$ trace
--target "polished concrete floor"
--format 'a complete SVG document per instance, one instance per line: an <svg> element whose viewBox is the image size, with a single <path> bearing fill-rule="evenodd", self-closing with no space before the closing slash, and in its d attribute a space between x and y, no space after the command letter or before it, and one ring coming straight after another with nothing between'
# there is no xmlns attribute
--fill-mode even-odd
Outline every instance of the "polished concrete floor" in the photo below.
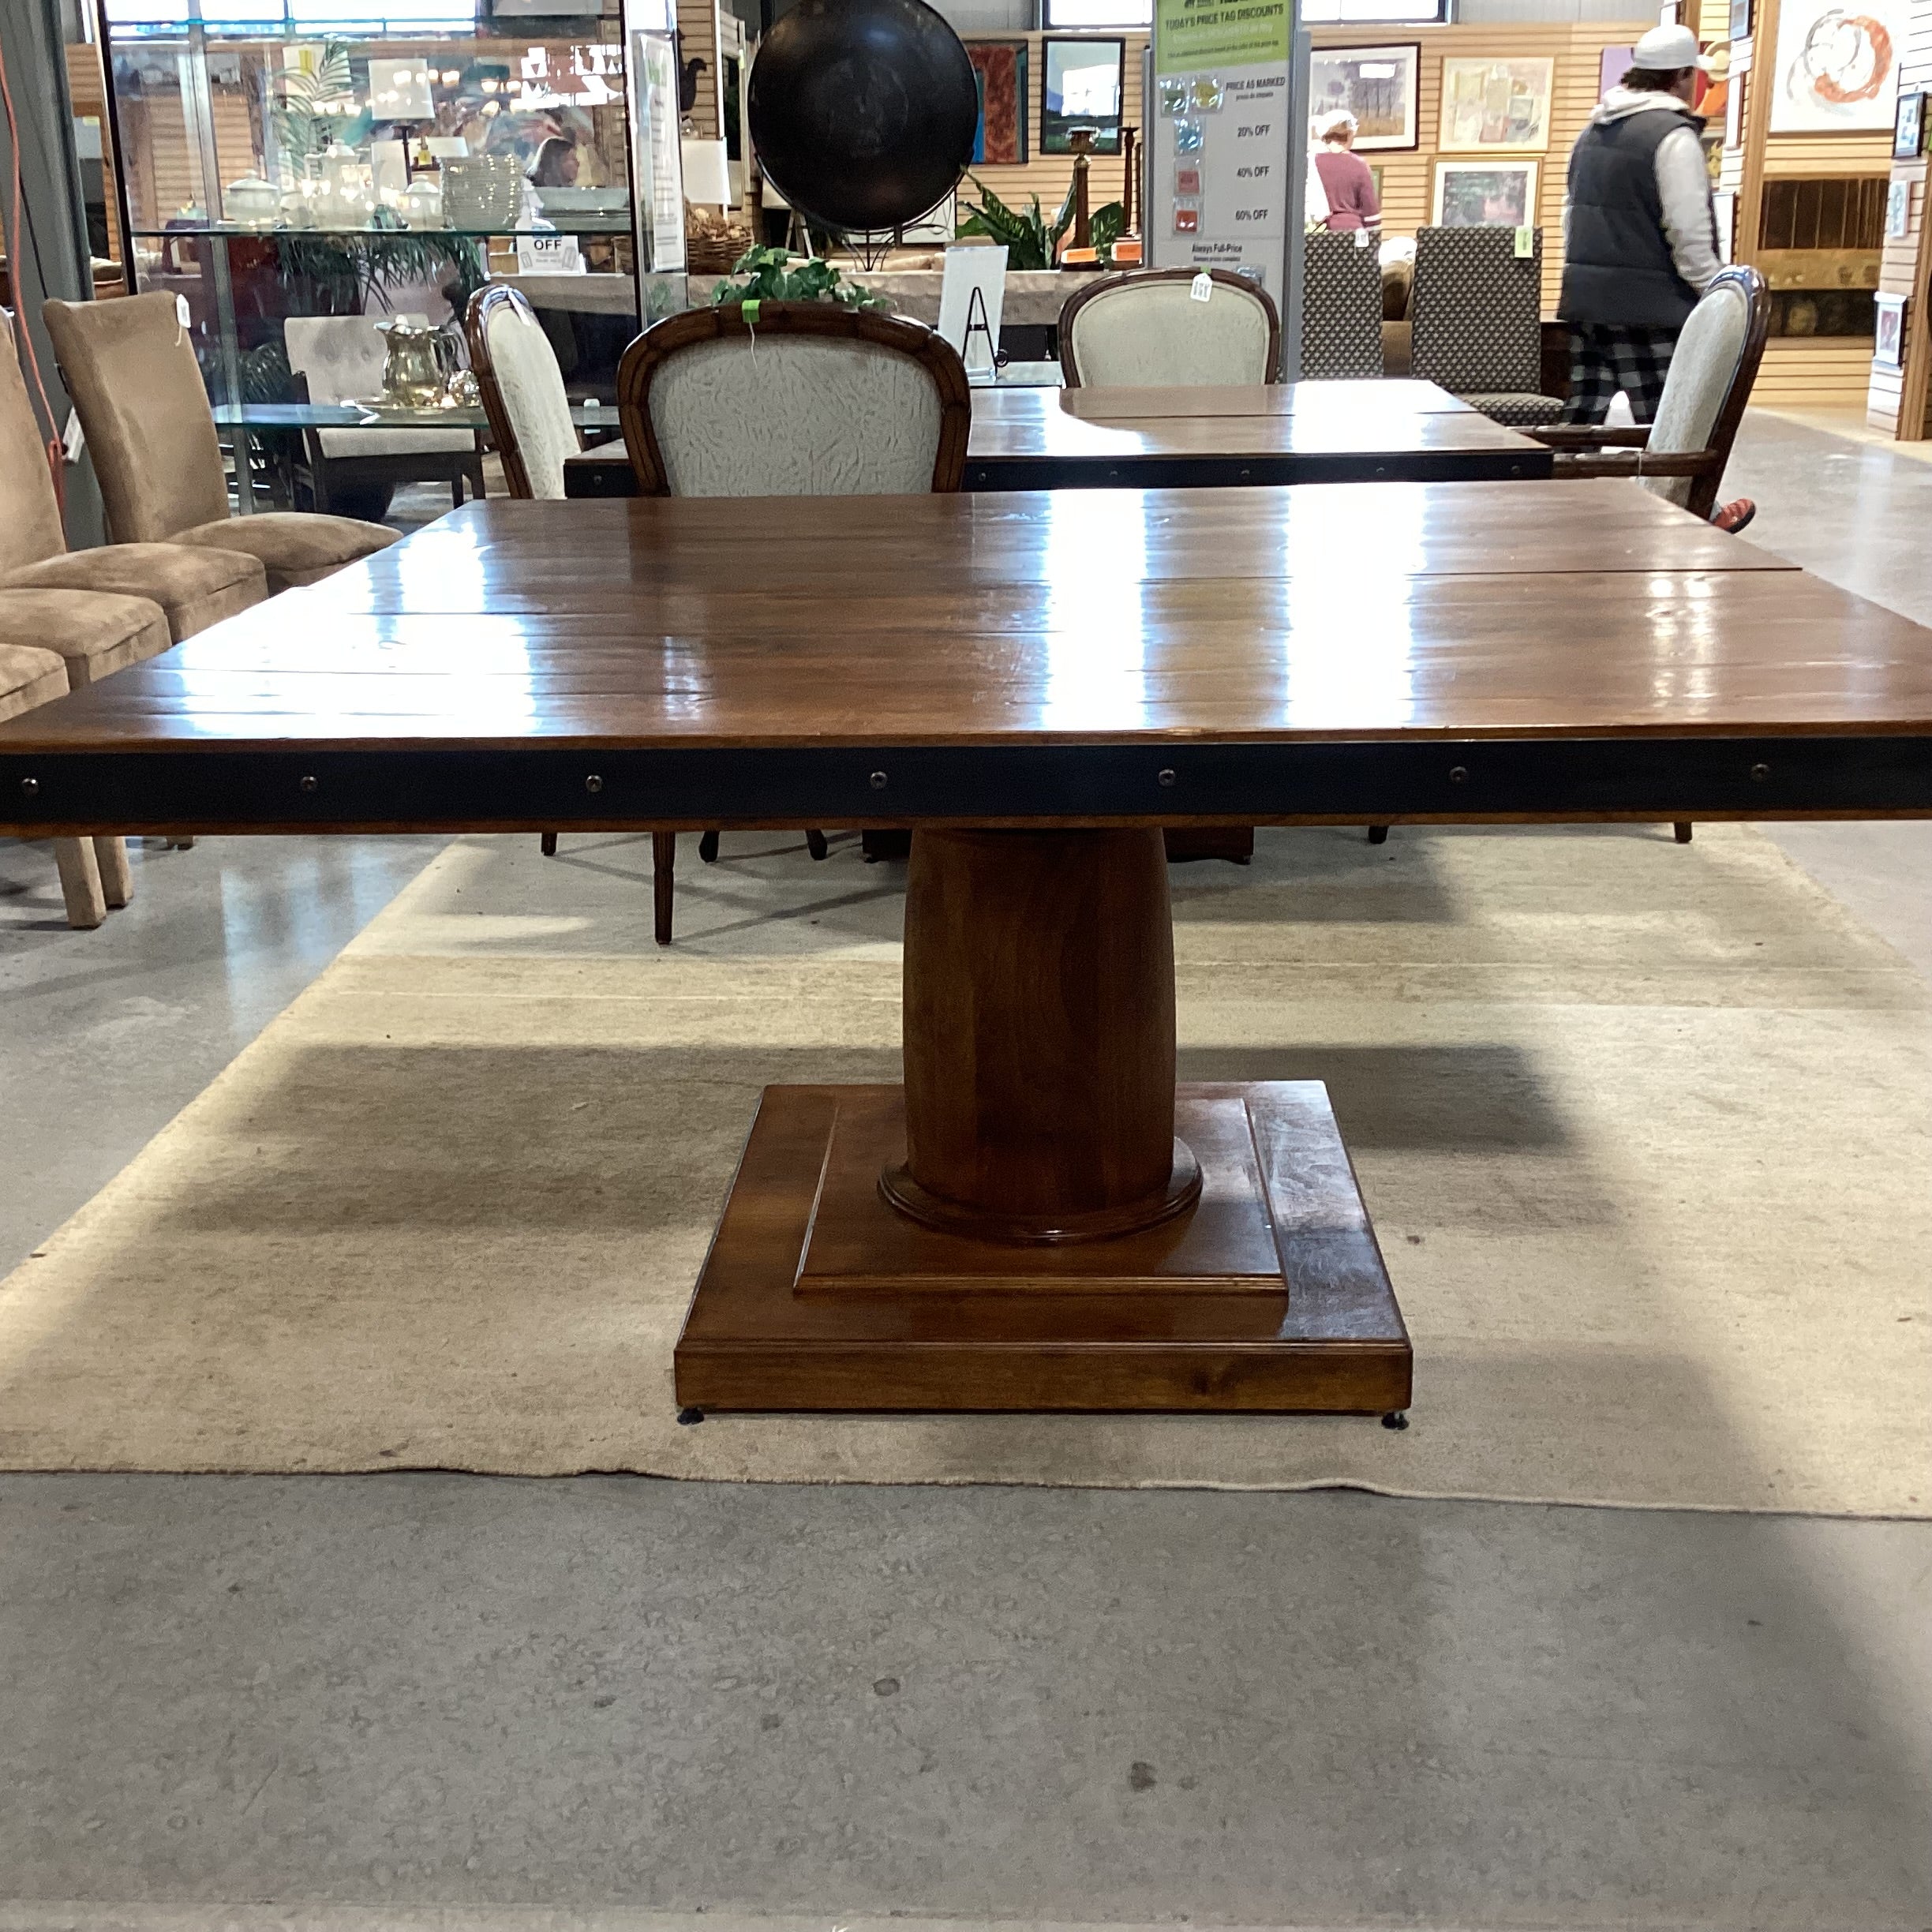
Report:
<svg viewBox="0 0 1932 1932"><path fill-rule="evenodd" d="M0 1476L0 1927L714 1926L768 1916L831 1926L856 1917L1317 1926L1884 1928L1932 1927L1932 1526L1391 1501L1365 1496L706 1487L608 1479L521 1482L406 1474L327 1480ZM138 900L93 935L66 933L46 851L0 848L0 1260L24 1255L222 1066L433 849L433 841L222 841L140 856ZM1924 465L1770 418L1751 421L1731 483L1764 505L1753 538L1930 621ZM1789 827L1786 848L1932 975L1932 828Z"/></svg>

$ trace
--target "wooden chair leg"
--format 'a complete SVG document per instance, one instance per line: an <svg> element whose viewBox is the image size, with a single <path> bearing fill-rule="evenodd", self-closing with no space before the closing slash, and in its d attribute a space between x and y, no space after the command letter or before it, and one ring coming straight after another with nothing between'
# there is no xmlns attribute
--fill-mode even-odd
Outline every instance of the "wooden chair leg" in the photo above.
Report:
<svg viewBox="0 0 1932 1932"><path fill-rule="evenodd" d="M1372 824L1367 827L1368 842L1376 846L1386 843L1390 829L1387 824Z"/></svg>
<svg viewBox="0 0 1932 1932"><path fill-rule="evenodd" d="M822 861L827 856L829 849L827 840L822 830L816 829L808 829L806 833L807 845L811 856L814 861Z"/></svg>
<svg viewBox="0 0 1932 1932"><path fill-rule="evenodd" d="M95 837L92 843L106 905L111 909L126 906L133 894L133 882L124 837Z"/></svg>
<svg viewBox="0 0 1932 1932"><path fill-rule="evenodd" d="M716 830L707 830L702 834L698 849L701 862L709 864L715 862L718 856L720 833Z"/></svg>
<svg viewBox="0 0 1932 1932"><path fill-rule="evenodd" d="M96 928L104 922L107 908L92 842L84 840L63 837L52 842L69 927L83 929Z"/></svg>
<svg viewBox="0 0 1932 1932"><path fill-rule="evenodd" d="M653 835L654 935L658 945L667 946L672 944L676 834L667 832L654 832Z"/></svg>
<svg viewBox="0 0 1932 1932"><path fill-rule="evenodd" d="M553 831L546 831L540 834L540 844L542 855L547 856L553 856L556 854L558 834Z"/></svg>
<svg viewBox="0 0 1932 1932"><path fill-rule="evenodd" d="M1674 822L1673 826L1676 841L1679 844L1687 844L1691 842L1693 836L1693 826L1690 821Z"/></svg>

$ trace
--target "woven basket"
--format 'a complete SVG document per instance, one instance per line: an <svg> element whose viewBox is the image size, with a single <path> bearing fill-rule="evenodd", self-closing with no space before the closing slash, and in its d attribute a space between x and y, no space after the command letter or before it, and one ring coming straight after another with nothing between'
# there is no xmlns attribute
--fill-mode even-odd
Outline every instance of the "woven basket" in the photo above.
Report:
<svg viewBox="0 0 1932 1932"><path fill-rule="evenodd" d="M687 271L695 275L728 275L737 260L752 244L748 232L734 231L723 237L700 235L687 233Z"/></svg>
<svg viewBox="0 0 1932 1932"><path fill-rule="evenodd" d="M519 210L521 172L514 155L448 159L442 167L444 217L448 227L496 232L515 227Z"/></svg>

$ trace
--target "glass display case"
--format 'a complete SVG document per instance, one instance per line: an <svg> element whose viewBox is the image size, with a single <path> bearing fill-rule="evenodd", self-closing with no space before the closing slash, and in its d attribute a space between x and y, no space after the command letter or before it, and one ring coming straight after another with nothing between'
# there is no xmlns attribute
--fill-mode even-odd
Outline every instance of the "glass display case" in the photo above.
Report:
<svg viewBox="0 0 1932 1932"><path fill-rule="evenodd" d="M556 346L572 397L612 397L617 358L646 318L683 305L682 260L650 261L651 228L637 225L633 106L626 55L654 38L627 19L626 0L99 0L119 213L134 286L180 297L212 397L219 407L302 399L283 331L288 317L417 313L454 330L471 292L492 278L523 287ZM658 182L656 199L681 207L679 184Z"/></svg>

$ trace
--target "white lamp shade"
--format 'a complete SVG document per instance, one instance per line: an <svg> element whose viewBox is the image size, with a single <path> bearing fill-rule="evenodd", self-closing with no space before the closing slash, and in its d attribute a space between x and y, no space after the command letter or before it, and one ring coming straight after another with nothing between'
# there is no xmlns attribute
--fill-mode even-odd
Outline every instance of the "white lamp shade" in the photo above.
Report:
<svg viewBox="0 0 1932 1932"><path fill-rule="evenodd" d="M692 203L728 207L732 200L726 144L723 140L685 138L681 142L685 198Z"/></svg>

